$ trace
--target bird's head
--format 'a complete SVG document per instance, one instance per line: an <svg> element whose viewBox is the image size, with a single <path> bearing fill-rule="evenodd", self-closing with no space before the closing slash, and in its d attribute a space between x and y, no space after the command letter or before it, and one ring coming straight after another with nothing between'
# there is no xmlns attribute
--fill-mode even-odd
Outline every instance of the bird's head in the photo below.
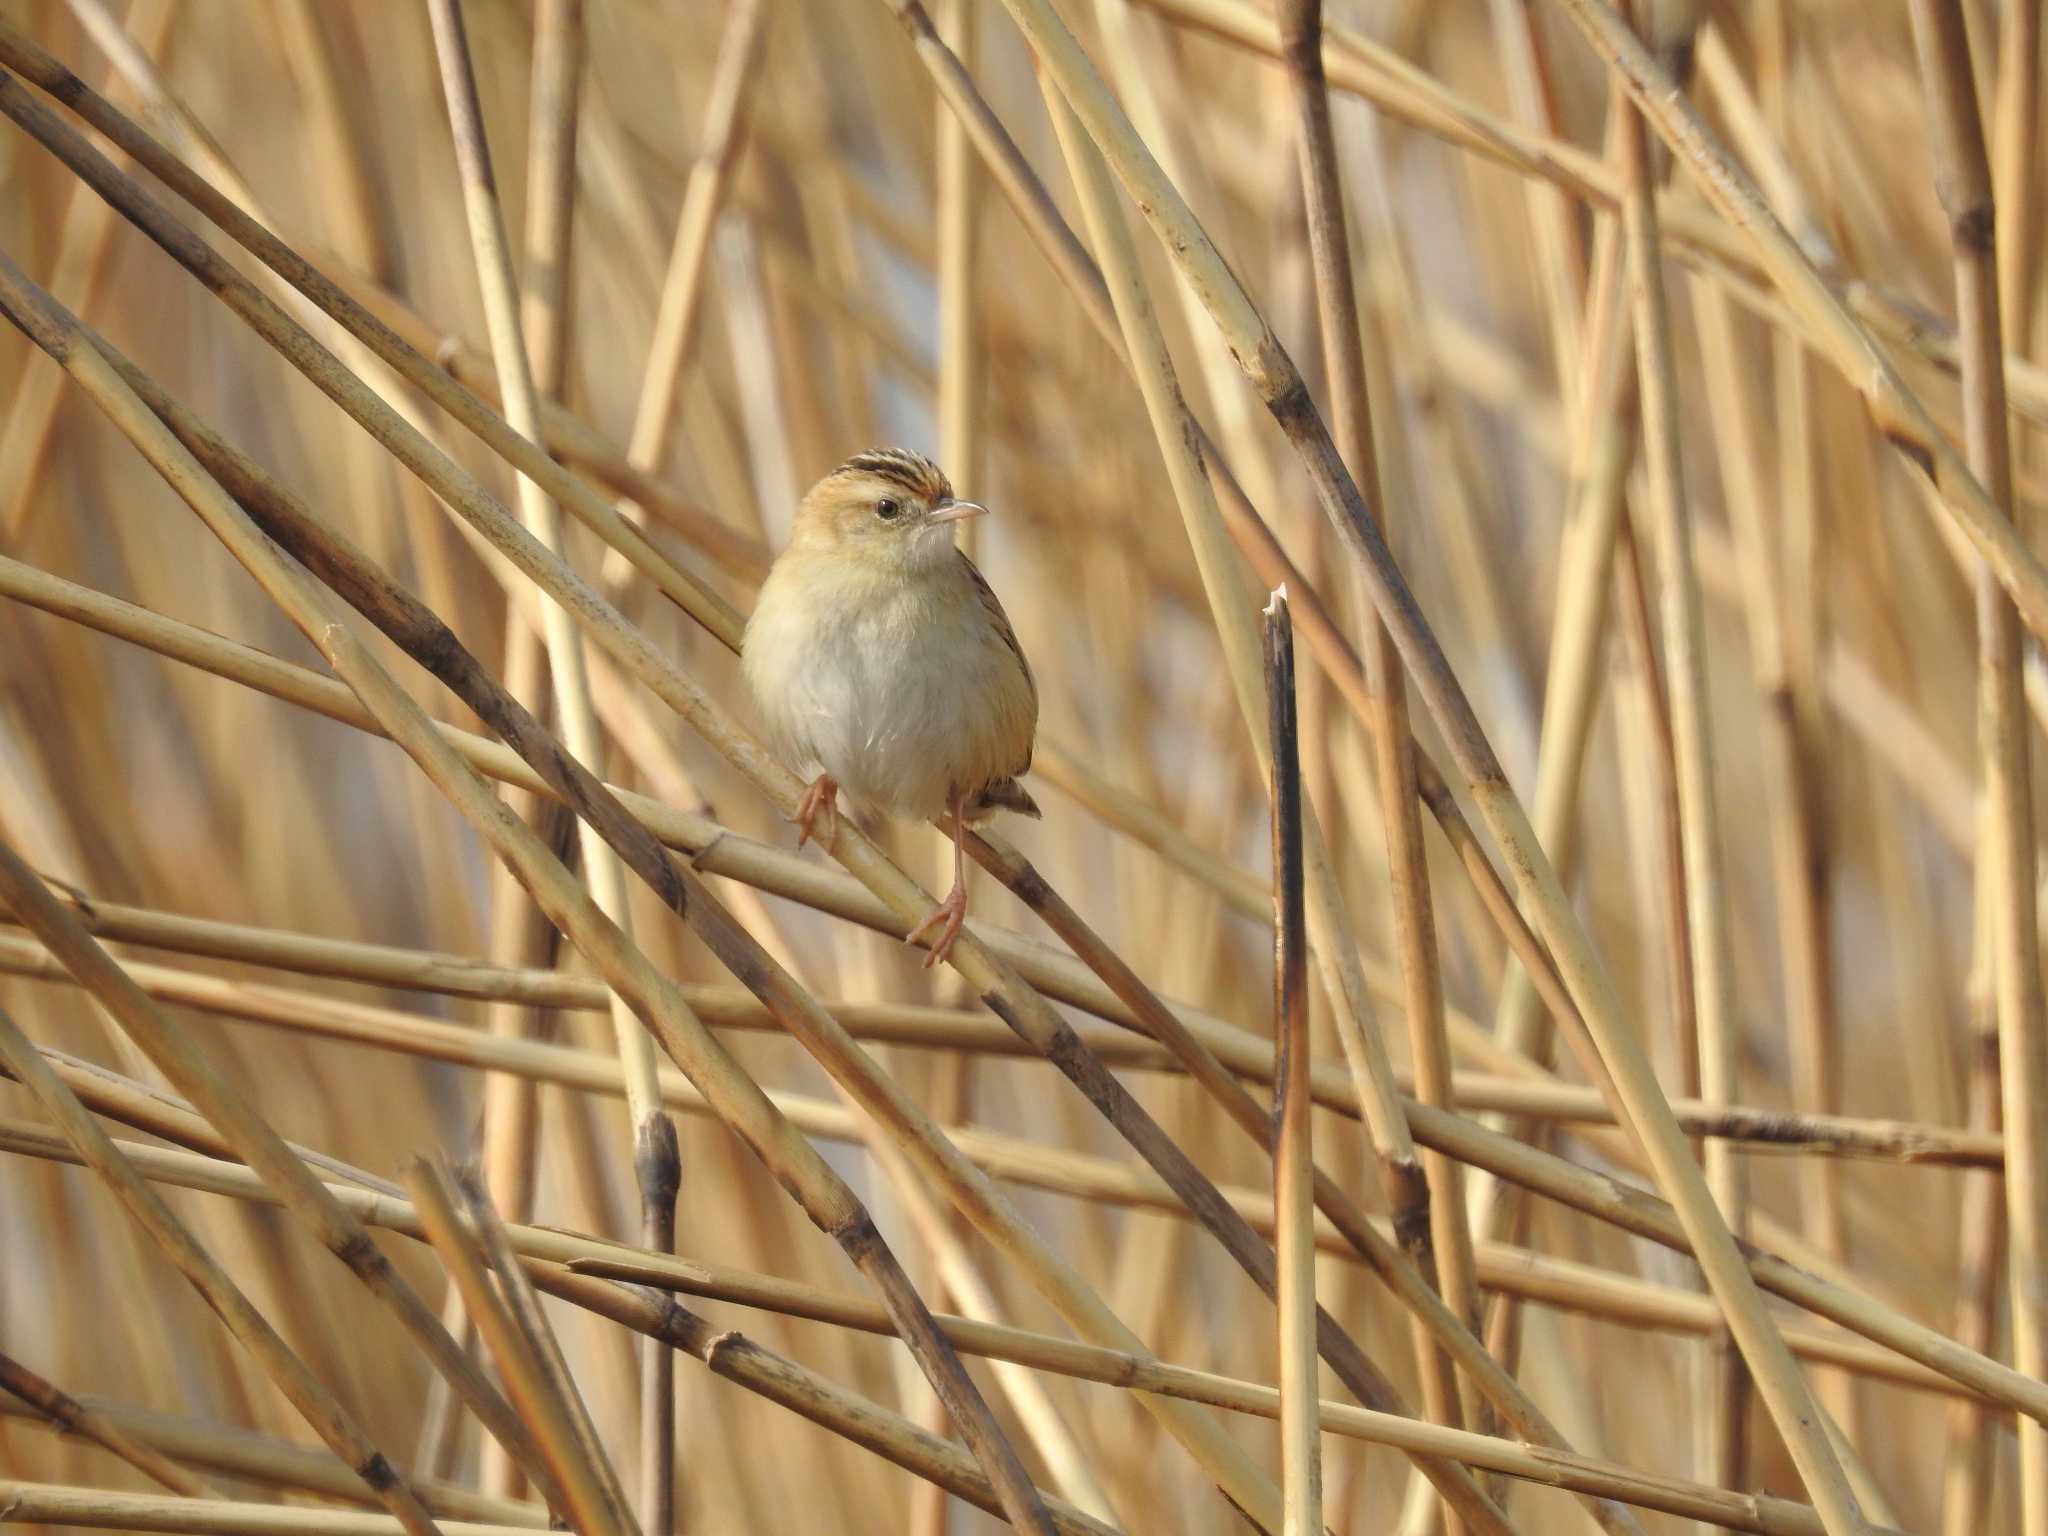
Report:
<svg viewBox="0 0 2048 1536"><path fill-rule="evenodd" d="M867 451L852 457L813 486L795 512L791 546L815 551L834 550L852 558L913 570L943 563L954 547L954 524L988 511L979 503L957 500L944 473L931 460L908 450L892 448Z"/></svg>

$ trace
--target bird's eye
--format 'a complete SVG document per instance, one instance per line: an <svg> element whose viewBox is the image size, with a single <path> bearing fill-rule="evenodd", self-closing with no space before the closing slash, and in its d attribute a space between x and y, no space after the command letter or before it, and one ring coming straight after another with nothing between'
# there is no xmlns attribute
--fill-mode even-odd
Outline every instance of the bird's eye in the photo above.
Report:
<svg viewBox="0 0 2048 1536"><path fill-rule="evenodd" d="M900 502L892 498L884 498L877 503L876 510L879 517L885 520L893 520L898 517L902 509Z"/></svg>

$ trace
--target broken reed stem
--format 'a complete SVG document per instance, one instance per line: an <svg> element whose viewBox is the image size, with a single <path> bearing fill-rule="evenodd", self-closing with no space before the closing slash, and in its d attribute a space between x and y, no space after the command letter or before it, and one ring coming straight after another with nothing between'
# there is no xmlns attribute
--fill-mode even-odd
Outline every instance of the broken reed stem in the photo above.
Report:
<svg viewBox="0 0 2048 1536"><path fill-rule="evenodd" d="M556 1383L546 1370L532 1340L516 1320L491 1280L475 1235L458 1217L456 1196L443 1175L418 1158L403 1179L426 1238L464 1298L465 1311L488 1348L508 1394L530 1427L567 1502L562 1511L573 1530L593 1536L634 1536L636 1529L611 1476L588 1457Z"/></svg>
<svg viewBox="0 0 2048 1536"><path fill-rule="evenodd" d="M1283 56L1296 107L1298 152L1333 417L1344 457L1361 484L1381 484L1373 438L1373 414L1365 367L1335 138L1321 62L1321 0L1292 0L1279 11ZM1367 687L1376 705L1372 740L1410 1042L1418 1098L1433 1105L1449 1103L1450 1053L1445 1032L1443 990L1403 671L1384 625L1370 621L1363 645ZM1461 1168L1448 1160L1431 1153L1424 1159L1433 1267L1423 1269L1456 1315L1474 1327L1480 1318ZM1424 1354L1423 1381L1431 1416L1448 1425L1485 1427L1476 1395L1470 1412L1461 1411L1455 1378ZM1447 1536L1460 1536L1454 1520Z"/></svg>
<svg viewBox="0 0 2048 1536"><path fill-rule="evenodd" d="M537 1288L695 1356L716 1374L795 1413L941 1487L966 1502L1000 1517L1003 1507L984 1472L967 1452L885 1407L844 1388L734 1330L716 1328L667 1297L657 1298L550 1264L527 1261L526 1270ZM1041 1496L1059 1536L1115 1536L1114 1529L1057 1497Z"/></svg>
<svg viewBox="0 0 2048 1536"><path fill-rule="evenodd" d="M1270 778L1272 766L1265 729L1266 701L1243 574L1232 552L1191 435L1177 426L1184 412L1171 360L1136 262L1135 249L1103 161L1086 140L1063 99L1042 79L1041 87L1089 225L1150 419L1198 565L1238 706L1262 770ZM1376 1148L1398 1234L1420 1272L1429 1275L1427 1191L1394 1091L1391 1068L1373 1026L1354 940L1313 809L1303 802L1303 838L1310 921L1316 927L1325 983ZM1396 1402L1389 1382L1323 1311L1318 1316L1319 1343L1325 1358L1363 1402ZM1505 1531L1505 1518L1463 1469L1432 1460L1417 1465L1478 1531ZM1271 1250L1227 1224L1218 1234L1265 1291L1274 1295L1278 1271ZM1182 1170L1161 1168L1173 1181ZM1185 1156L1167 1142L1177 1163Z"/></svg>
<svg viewBox="0 0 2048 1536"><path fill-rule="evenodd" d="M1270 779L1267 719L1251 593L1228 541L1199 449L1183 424L1187 418L1172 361L1144 284L1125 216L1101 158L1085 139L1050 79L1041 76L1041 86L1075 185L1132 368L1188 534L1238 708L1263 773ZM1394 1103L1392 1071L1365 992L1350 925L1312 805L1304 805L1304 848L1312 944L1380 1162L1382 1182L1404 1240L1424 1274L1435 1274L1429 1256L1428 1186Z"/></svg>
<svg viewBox="0 0 2048 1536"><path fill-rule="evenodd" d="M521 323L519 297L459 0L429 0L429 9L475 264L508 422L520 435L539 443L541 404ZM681 1172L676 1132L658 1103L655 1041L616 993L609 1008L619 1057L625 1069L642 1244L655 1250L672 1241ZM606 744L592 705L584 644L577 623L558 602L543 597L541 609L555 713L565 746L580 760L603 767ZM648 1531L663 1532L672 1525L674 1442L674 1358L650 1342L641 1349L641 1513ZM618 856L586 822L579 825L582 866L594 902L629 941L633 934L625 870ZM530 477L516 481L522 518L537 540L559 558L566 552L560 509ZM572 159L563 168L569 187L540 199L569 206L574 174ZM573 155L573 123L561 137L564 159Z"/></svg>
<svg viewBox="0 0 2048 1536"><path fill-rule="evenodd" d="M1986 565L1975 582L1978 641L1978 742L1983 795L1977 875L1988 891L1980 910L1988 916L2008 1165L2006 1192L2012 1345L2015 1369L2036 1376L2048 1374L2048 1017L2044 1017L2036 907L2036 853L2020 616ZM1914 0L1911 11L1929 113L1938 191L1949 222L1962 354L1964 439L1970 471L1985 486L1994 509L2014 532L2011 453L2006 407L1994 189L1962 9L1950 0ZM2019 1432L2019 1507L2026 1536L2048 1534L2048 1434L2041 1425L2022 1423Z"/></svg>
<svg viewBox="0 0 2048 1536"><path fill-rule="evenodd" d="M859 1201L694 1017L679 993L601 913L582 888L493 794L340 620L332 599L279 553L166 426L156 420L86 337L0 255L0 294L36 328L30 333L71 371L263 584L383 726L517 873L556 924L575 941L788 1189L885 1297L902 1320L904 1338L971 1438L983 1430L992 1438L975 1449L997 1465L992 1477L1025 1527L1043 1525L1029 1513L1037 1498L956 1359L930 1329L929 1315ZM601 792L589 794L596 782L477 666L445 627L385 581L245 461L223 458L247 493L263 504L280 531L301 533L309 559L327 555L327 579L353 581L348 593L465 683L499 731L548 765L556 785L587 817L611 834L626 828L652 846L643 828ZM698 883L656 849L656 858L635 871L657 879L656 891L700 930L711 924L710 945L752 985L793 987ZM640 849L629 834L618 836L630 861Z"/></svg>
<svg viewBox="0 0 2048 1536"><path fill-rule="evenodd" d="M1278 1320L1283 1476L1287 1502L1285 1536L1321 1536L1323 1517L1315 1321L1316 1304L1313 1167L1301 829L1302 801L1292 638L1284 589L1276 589L1265 612L1264 655L1272 750L1271 834L1274 875L1274 1024L1278 1066L1274 1110L1273 1180L1278 1258Z"/></svg>
<svg viewBox="0 0 2048 1536"><path fill-rule="evenodd" d="M1733 1014L1733 976L1727 936L1723 862L1713 780L1704 612L1692 547L1691 520L1682 466L1678 386L1646 126L1632 110L1620 122L1620 162L1625 191L1622 223L1628 254L1645 460L1659 574L1657 608L1665 661L1684 898L1684 931L1689 950L1700 1092L1711 1103L1738 1099L1741 1041ZM1746 1390L1742 1360L1733 1346L1713 1349L1708 1475L1723 1486L1742 1486L1747 1479ZM1825 1437L1787 1441L1815 1504L1846 1532L1860 1519L1852 1492ZM1747 1184L1744 1167L1723 1142L1705 1147L1705 1178L1721 1217L1739 1238L1746 1229ZM1812 1418L1814 1409L1803 1380L1795 1370L1775 1380L1774 1416Z"/></svg>
<svg viewBox="0 0 2048 1536"><path fill-rule="evenodd" d="M187 1498L213 1498L219 1496L208 1484L153 1447L134 1438L102 1414L96 1412L14 1358L0 1352L0 1386L43 1414L62 1433L76 1434L97 1443L173 1493ZM0 1014L0 1038L11 1044L19 1030L7 1035L11 1023Z"/></svg>
<svg viewBox="0 0 2048 1536"><path fill-rule="evenodd" d="M460 1199L460 1231L471 1240L496 1275L505 1306L540 1369L540 1378L553 1405L549 1413L563 1423L569 1433L563 1447L581 1462L586 1479L595 1483L613 1522L628 1534L645 1529L634 1521L624 1491L554 1333L541 1310L539 1300L523 1264L509 1244L505 1227L472 1167L456 1167L448 1177ZM669 1470L669 1457L660 1458L664 1470Z"/></svg>
<svg viewBox="0 0 2048 1536"><path fill-rule="evenodd" d="M309 1425L391 1513L408 1536L435 1536L437 1526L413 1489L340 1403L294 1352L149 1184L5 1012L0 1010L0 1055L12 1075L32 1092L82 1163L94 1170ZM21 882L40 886L38 878L0 843L0 886L18 898Z"/></svg>
<svg viewBox="0 0 2048 1536"><path fill-rule="evenodd" d="M1156 232L1176 267L1203 297L1234 355L1296 449L1327 514L1360 562L1365 583L1445 737L1580 1010L1662 1189L1670 1195L1751 1369L1835 1536L1865 1530L1800 1375L1696 1166L1638 1042L1627 1031L1612 980L1540 846L1462 689L1318 416L1299 373L1193 215L1134 133L1080 46L1045 0L1004 0L1043 63ZM2048 580L2043 580L2044 615L2048 615Z"/></svg>

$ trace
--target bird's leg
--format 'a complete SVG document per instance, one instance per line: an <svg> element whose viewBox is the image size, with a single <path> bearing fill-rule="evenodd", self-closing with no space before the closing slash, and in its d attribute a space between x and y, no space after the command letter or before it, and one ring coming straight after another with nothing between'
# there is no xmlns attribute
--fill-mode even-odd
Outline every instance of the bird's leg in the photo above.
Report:
<svg viewBox="0 0 2048 1536"><path fill-rule="evenodd" d="M967 907L967 897L964 840L966 831L964 794L956 791L950 799L953 821L955 881L950 892L928 917L906 936L905 943L914 943L937 924L941 929L931 948L924 968L933 968L942 961L961 932Z"/></svg>
<svg viewBox="0 0 2048 1536"><path fill-rule="evenodd" d="M800 829L796 847L801 848L807 840L817 839L822 847L828 847L836 840L839 813L836 801L839 784L829 773L821 772L808 786L800 800L793 820ZM821 835L816 824L822 819L827 823L829 830Z"/></svg>

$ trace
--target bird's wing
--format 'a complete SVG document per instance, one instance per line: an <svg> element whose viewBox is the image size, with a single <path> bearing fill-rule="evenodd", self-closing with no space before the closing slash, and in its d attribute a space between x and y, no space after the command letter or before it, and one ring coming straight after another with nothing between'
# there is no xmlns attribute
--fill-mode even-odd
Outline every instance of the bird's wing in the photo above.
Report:
<svg viewBox="0 0 2048 1536"><path fill-rule="evenodd" d="M1038 698L1034 676L1012 625L996 594L965 552L959 552L959 558L990 620L1018 663L1030 693L1035 714Z"/></svg>

